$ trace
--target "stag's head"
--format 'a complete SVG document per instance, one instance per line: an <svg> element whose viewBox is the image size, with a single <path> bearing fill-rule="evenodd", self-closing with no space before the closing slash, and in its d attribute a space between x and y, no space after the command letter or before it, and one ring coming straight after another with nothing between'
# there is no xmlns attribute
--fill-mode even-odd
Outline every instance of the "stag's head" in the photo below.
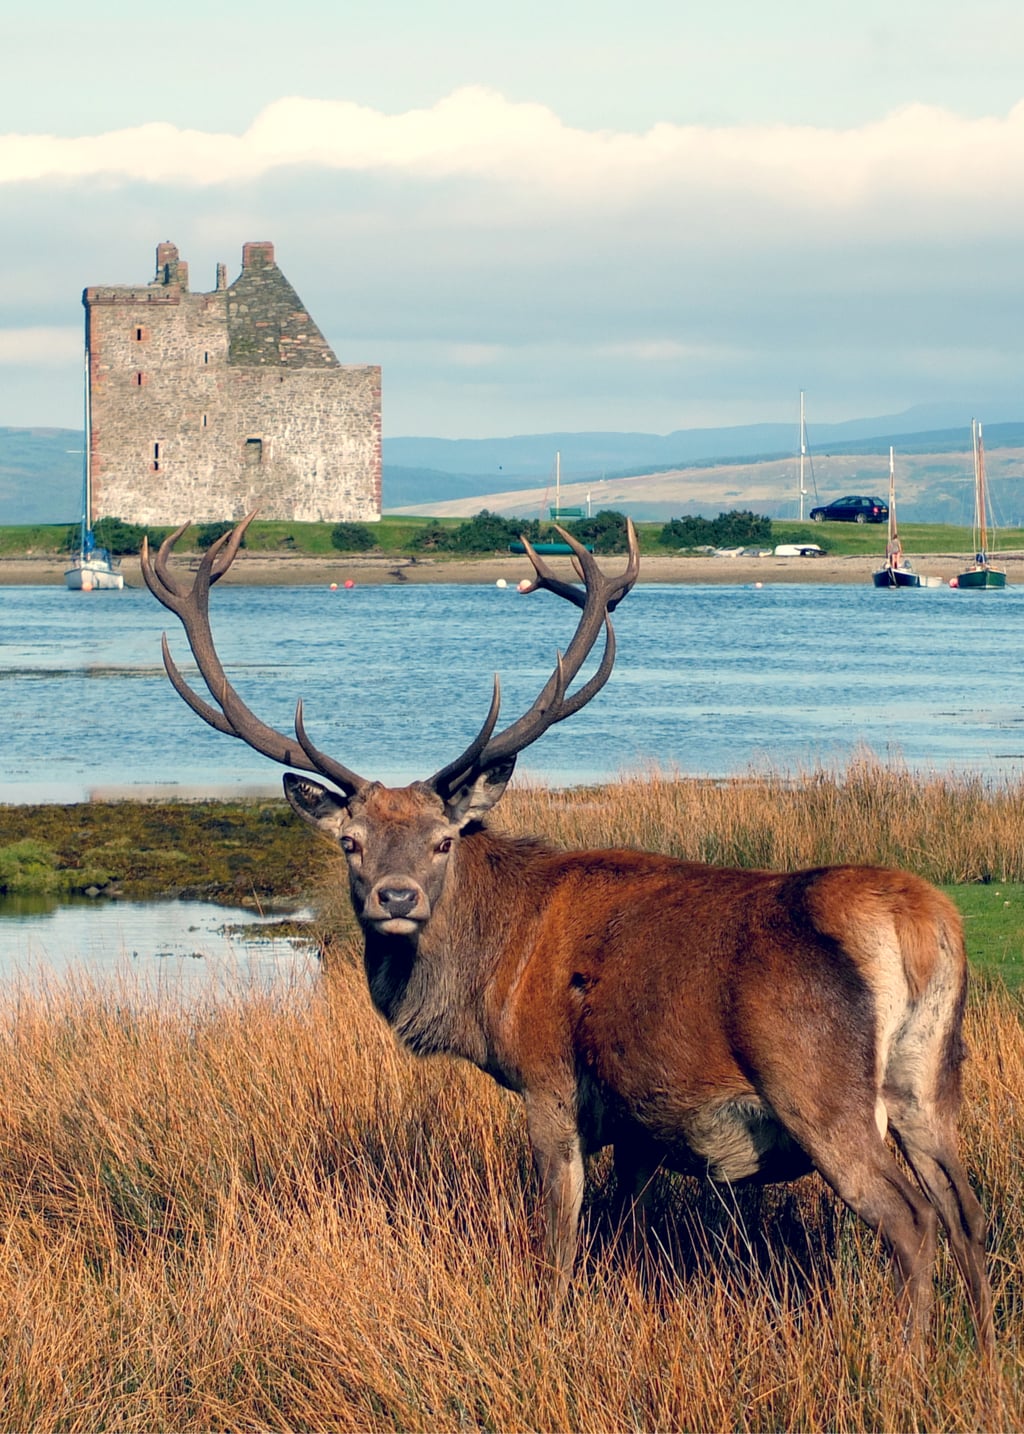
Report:
<svg viewBox="0 0 1024 1434"><path fill-rule="evenodd" d="M519 753L552 726L585 706L607 681L614 663L615 641L609 615L634 584L640 567L636 533L629 522L629 555L625 571L616 577L603 574L592 554L567 533L559 531L572 550L574 565L583 585L558 579L528 543L524 543L535 573L526 591L548 590L582 609L576 631L540 694L526 713L496 734L501 689L496 676L490 710L477 736L459 756L428 778L397 789L367 780L314 746L305 729L301 700L296 707L294 738L275 731L254 715L229 683L214 647L209 618L209 589L230 568L252 515L206 551L190 588L185 588L171 570L171 554L187 523L166 539L153 560L144 542L141 571L149 588L181 621L201 675L216 707L190 689L171 657L165 634L162 659L178 695L206 722L285 766L299 768L283 777L286 798L301 817L342 848L347 862L354 910L364 929L415 938L430 918L444 885L448 869L460 838L483 820L505 791ZM603 628L605 632L604 652L596 671L572 693L568 692Z"/></svg>

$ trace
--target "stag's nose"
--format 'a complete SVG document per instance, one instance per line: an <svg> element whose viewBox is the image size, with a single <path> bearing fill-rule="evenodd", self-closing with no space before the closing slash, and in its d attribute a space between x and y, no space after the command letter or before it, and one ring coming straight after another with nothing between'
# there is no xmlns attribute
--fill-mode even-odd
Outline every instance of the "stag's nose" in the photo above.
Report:
<svg viewBox="0 0 1024 1434"><path fill-rule="evenodd" d="M376 895L380 905L390 918L403 918L408 916L416 906L419 898L419 892L414 888L409 887L385 886L378 889Z"/></svg>

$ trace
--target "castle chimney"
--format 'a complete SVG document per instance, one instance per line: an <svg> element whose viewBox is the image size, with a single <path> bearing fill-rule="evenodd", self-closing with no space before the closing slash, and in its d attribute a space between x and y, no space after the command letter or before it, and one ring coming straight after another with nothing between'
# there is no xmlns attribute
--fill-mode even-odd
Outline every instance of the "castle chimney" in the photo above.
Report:
<svg viewBox="0 0 1024 1434"><path fill-rule="evenodd" d="M216 268L216 291L225 291L227 287L226 264L222 263L217 263Z"/></svg>
<svg viewBox="0 0 1024 1434"><path fill-rule="evenodd" d="M273 243L265 241L254 241L243 244L242 263L243 270L254 268L268 267L274 265L275 260Z"/></svg>
<svg viewBox="0 0 1024 1434"><path fill-rule="evenodd" d="M176 245L169 241L158 244L156 252L156 281L164 283L169 282L171 273L176 267L179 261L179 251Z"/></svg>
<svg viewBox="0 0 1024 1434"><path fill-rule="evenodd" d="M164 241L157 246L156 257L156 271L155 282L166 285L175 284L186 290L188 289L188 263L180 260L178 247L169 241Z"/></svg>

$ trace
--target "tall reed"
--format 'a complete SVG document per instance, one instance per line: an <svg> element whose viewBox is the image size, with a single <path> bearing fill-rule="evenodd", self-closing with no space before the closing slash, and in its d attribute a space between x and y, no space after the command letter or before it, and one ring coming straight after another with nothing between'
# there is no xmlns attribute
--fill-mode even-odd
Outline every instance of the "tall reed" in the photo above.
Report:
<svg viewBox="0 0 1024 1434"><path fill-rule="evenodd" d="M629 846L664 851L685 859L735 866L789 869L847 862L903 866L943 885L987 880L1024 882L1024 778L996 784L970 774L920 774L864 756L841 769L817 768L807 772L753 773L747 777L717 782L653 770L599 788L558 790L535 786L511 790L497 810L508 825L546 836L564 846Z"/></svg>
<svg viewBox="0 0 1024 1434"><path fill-rule="evenodd" d="M992 1272L998 1302L1001 1376L987 1381L972 1352L967 1311L948 1259L940 1261L935 1356L923 1376L902 1351L884 1257L817 1179L728 1200L689 1180L660 1179L651 1265L644 1277L614 1237L606 1163L596 1162L588 1200L588 1236L573 1300L557 1322L545 1315L532 1249L535 1207L520 1105L470 1068L405 1058L370 1011L354 946L341 946L325 979L270 992L240 991L195 1008L145 1002L127 984L113 994L78 983L10 996L4 1005L0 1071L0 1428L16 1430L403 1429L964 1429L1021 1427L1021 1298L1024 1039L1021 1004L1004 993L986 994L971 1011L965 1133L968 1162L992 1220Z"/></svg>
<svg viewBox="0 0 1024 1434"><path fill-rule="evenodd" d="M961 1289L944 1251L939 1263L933 1357L921 1371L901 1346L887 1263L870 1235L814 1176L791 1186L724 1196L687 1179L660 1177L650 1257L642 1270L616 1237L607 1159L595 1160L588 1188L586 1238L572 1301L556 1321L545 1312L536 1260L536 1208L520 1103L470 1067L406 1057L371 1011L356 941L339 936L320 979L218 994L192 1004L148 996L127 977L116 987L36 979L0 999L0 1430L673 1430L677 1429L992 1430L1024 1426L1022 1335L1024 1006L1000 988L976 993L969 1008L964 1130L966 1162L991 1220L991 1268L997 1303L999 1370L991 1376L978 1366ZM504 820L567 842L639 843L721 860L782 864L880 854L878 842L919 842L917 868L946 880L931 843L902 823L899 838L879 832L879 789L860 791L853 773L799 795L783 780L704 788L652 774L601 793L510 792ZM964 791L913 792L900 779L880 792L936 831ZM989 815L1005 800L978 794Z"/></svg>

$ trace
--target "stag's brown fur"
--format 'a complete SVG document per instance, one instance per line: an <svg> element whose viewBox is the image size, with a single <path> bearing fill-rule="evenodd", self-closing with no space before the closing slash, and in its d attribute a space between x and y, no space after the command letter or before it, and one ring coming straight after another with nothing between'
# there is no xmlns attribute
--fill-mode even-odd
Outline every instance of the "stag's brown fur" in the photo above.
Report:
<svg viewBox="0 0 1024 1434"><path fill-rule="evenodd" d="M548 1253L560 1297L572 1273L586 1156L612 1143L621 1180L638 1195L659 1165L730 1182L789 1180L816 1168L844 1201L887 1241L910 1319L920 1333L929 1317L937 1216L967 1285L982 1344L991 1346L991 1298L984 1266L984 1217L957 1154L962 1014L967 974L960 919L951 902L926 882L904 871L839 866L789 874L716 868L633 850L564 851L487 831L476 816L453 844L418 931L390 935L366 919L365 880L353 881L353 901L366 933L366 971L373 1000L402 1040L419 1054L444 1053L469 1059L523 1098L546 1211ZM292 803L336 841L359 829L367 869L376 822L387 839L387 858L368 873L386 881L406 833L404 883L418 885L425 831L449 831L442 802L422 784L398 792L370 786L347 805L331 801L319 784L288 778ZM919 1183L908 1180L884 1141L890 1127Z"/></svg>
<svg viewBox="0 0 1024 1434"><path fill-rule="evenodd" d="M844 866L787 874L719 869L630 850L559 852L539 842L492 834L483 821L504 790L520 751L595 696L612 671L615 643L608 615L637 580L638 549L632 525L625 572L609 577L568 533L584 589L558 579L525 544L536 572L534 583L582 608L576 632L531 708L498 734L499 684L485 722L467 749L427 781L396 790L366 780L311 744L298 706L294 739L269 728L244 704L224 674L209 628L208 593L238 551L248 519L207 551L188 590L169 569L170 554L184 527L164 542L154 564L143 547L143 577L159 600L179 616L214 706L187 686L164 641L164 662L175 689L204 721L283 764L326 776L338 790L289 772L284 789L296 811L345 850L353 907L364 929L366 973L373 1002L412 1051L464 1056L522 1097L547 1216L547 1241L558 1300L571 1279L587 1154L611 1143L624 1189L639 1198L660 1163L728 1182L788 1179L814 1167L855 1212L887 1241L911 1326L920 1337L930 1309L937 1222L942 1222L969 1294L980 1344L993 1349L991 1293L984 1265L984 1218L956 1152L966 966L960 922L951 903L921 879L899 871ZM602 629L606 647L595 674L569 693ZM884 1141L890 1128L917 1181L909 1180Z"/></svg>

